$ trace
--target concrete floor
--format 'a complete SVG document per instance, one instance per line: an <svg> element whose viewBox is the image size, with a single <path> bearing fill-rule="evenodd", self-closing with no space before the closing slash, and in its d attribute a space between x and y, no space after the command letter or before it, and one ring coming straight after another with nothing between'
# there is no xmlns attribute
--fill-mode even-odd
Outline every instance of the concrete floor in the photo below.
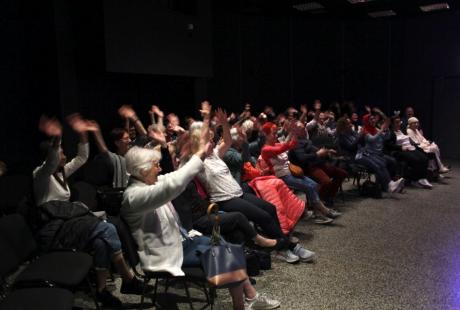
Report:
<svg viewBox="0 0 460 310"><path fill-rule="evenodd" d="M301 221L296 229L297 235L305 247L318 253L315 263L290 265L273 259L273 269L256 278L258 291L266 293L281 300L281 309L460 309L460 203L460 162L453 166L453 171L440 183L435 183L432 190L407 188L403 194L387 195L382 199L362 199L352 190L346 190L345 204L338 199L337 207L344 213L333 226L319 226L309 222ZM185 296L182 289L160 296L160 303L167 309L190 309L179 296ZM216 309L231 309L227 291L221 290L216 305ZM127 308L136 308L140 298L136 296L118 295L118 288L115 292L126 304ZM95 308L84 295L76 299L76 305L85 308ZM353 189L351 182L345 185L345 189ZM201 298L200 292L194 290L193 295ZM202 304L195 302L195 309L199 308ZM118 278L114 285L120 287Z"/></svg>

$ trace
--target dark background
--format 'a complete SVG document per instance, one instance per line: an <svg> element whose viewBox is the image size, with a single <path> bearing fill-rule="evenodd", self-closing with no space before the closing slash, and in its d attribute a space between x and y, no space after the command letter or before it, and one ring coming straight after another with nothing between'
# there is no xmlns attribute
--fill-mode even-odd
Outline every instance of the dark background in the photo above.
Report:
<svg viewBox="0 0 460 310"><path fill-rule="evenodd" d="M144 5L119 11L134 1L84 1L62 0L27 1L5 0L0 3L0 30L2 41L0 69L0 112L2 125L0 155L12 171L27 172L39 161L37 146L41 138L36 129L40 113L61 117L79 110L85 117L97 119L106 134L111 128L122 125L115 110L122 104L132 104L143 120L147 121L146 112L150 104L157 104L166 112L175 112L181 115L194 114L200 101L207 98L215 105L238 111L247 100L257 109L269 104L281 110L288 105L310 104L316 97L327 103L336 100L354 100L360 108L365 104L381 106L386 111L398 110L408 105L413 105L426 133L437 141L446 157L460 158L460 150L457 140L460 124L457 120L460 96L460 12L456 11L382 19L340 16L311 17L287 14L248 14L216 5L215 1L202 1L199 10L183 1L151 1L162 8L149 23ZM66 129L64 144L67 154L75 151L75 136ZM143 9L143 23L136 22L136 9ZM126 17L119 25L113 18L115 13ZM197 26L191 32L183 25L190 22Z"/></svg>

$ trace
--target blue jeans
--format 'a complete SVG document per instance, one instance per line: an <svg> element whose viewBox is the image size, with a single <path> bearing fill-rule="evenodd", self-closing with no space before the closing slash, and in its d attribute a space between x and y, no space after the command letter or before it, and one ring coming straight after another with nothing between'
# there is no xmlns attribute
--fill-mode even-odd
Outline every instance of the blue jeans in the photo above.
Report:
<svg viewBox="0 0 460 310"><path fill-rule="evenodd" d="M320 200L318 193L318 184L310 178L306 177L295 177L290 174L286 176L280 177L286 184L291 189L296 191L300 191L305 193L307 197L307 202L314 204L319 202Z"/></svg>
<svg viewBox="0 0 460 310"><path fill-rule="evenodd" d="M374 173L376 177L376 181L380 184L382 189L387 192L389 182L391 181L391 177L389 172L387 168L387 163L384 157L377 156L373 155L369 155L367 156L363 156L355 161L359 164L364 166Z"/></svg>
<svg viewBox="0 0 460 310"><path fill-rule="evenodd" d="M121 252L121 243L118 236L117 231L114 225L105 221L101 221L95 228L90 237L93 241L92 245L94 253L93 259L95 268L98 269L107 269L110 267L111 261L113 255Z"/></svg>

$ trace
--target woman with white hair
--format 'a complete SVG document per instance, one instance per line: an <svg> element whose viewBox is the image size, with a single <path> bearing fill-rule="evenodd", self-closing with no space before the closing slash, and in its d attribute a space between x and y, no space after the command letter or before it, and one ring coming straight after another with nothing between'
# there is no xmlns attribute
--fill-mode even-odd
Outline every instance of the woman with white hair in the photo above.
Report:
<svg viewBox="0 0 460 310"><path fill-rule="evenodd" d="M425 138L422 133L419 129L419 121L416 117L412 117L408 119L408 123L407 134L414 143L419 147L426 153L432 153L435 155L436 161L438 168L438 172L442 174L444 173L448 173L450 170L442 163L441 159L440 150L436 143L430 141Z"/></svg>
<svg viewBox="0 0 460 310"><path fill-rule="evenodd" d="M175 276L185 275L180 267L192 267L201 266L199 258L196 253L197 246L203 248L210 245L209 238L196 236L192 238L192 243L182 241L189 240L190 236L186 236L179 223L179 218L171 202L175 198L184 191L189 183L204 167L203 161L210 152L209 131L205 130L200 139L199 147L192 155L188 162L176 171L165 175L159 175L161 168L159 164L161 156L158 151L136 147L131 148L125 156L127 169L132 176L123 198L121 212L127 223L138 245L141 265L144 270L155 271L165 271ZM241 285L229 289L232 297L234 309L255 308L272 309L279 306L279 302L258 294L247 278Z"/></svg>

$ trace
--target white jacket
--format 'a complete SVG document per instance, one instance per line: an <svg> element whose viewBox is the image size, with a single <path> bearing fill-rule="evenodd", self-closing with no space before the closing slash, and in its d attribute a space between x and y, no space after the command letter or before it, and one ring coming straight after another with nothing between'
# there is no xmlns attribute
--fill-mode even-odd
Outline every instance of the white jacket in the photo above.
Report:
<svg viewBox="0 0 460 310"><path fill-rule="evenodd" d="M152 185L148 185L138 180L132 178L123 196L121 214L126 221L137 243L142 269L152 271L166 271L175 276L185 275L181 269L183 261L182 239L179 228L179 219L171 201L184 191L186 187L203 168L203 162L199 157L193 156L186 164L177 171L164 175L160 175L156 183Z"/></svg>

